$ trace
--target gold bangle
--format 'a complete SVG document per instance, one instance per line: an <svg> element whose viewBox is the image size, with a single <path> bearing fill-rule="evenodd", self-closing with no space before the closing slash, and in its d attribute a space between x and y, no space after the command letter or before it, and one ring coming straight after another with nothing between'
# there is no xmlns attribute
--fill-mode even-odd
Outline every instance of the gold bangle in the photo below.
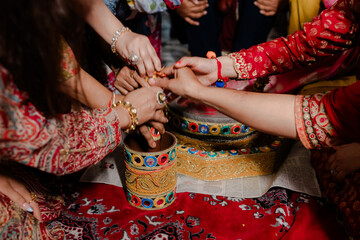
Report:
<svg viewBox="0 0 360 240"><path fill-rule="evenodd" d="M130 102L126 101L119 100L112 104L112 106L113 108L119 106L121 106L127 109L131 118L131 122L129 128L128 128L124 131L127 132L135 130L138 123L137 113L136 109L132 106Z"/></svg>
<svg viewBox="0 0 360 240"><path fill-rule="evenodd" d="M122 33L126 32L131 31L128 27L122 27L121 29L116 31L113 36L110 46L111 46L111 50L115 55L117 51L116 50L116 43L118 39L118 38Z"/></svg>

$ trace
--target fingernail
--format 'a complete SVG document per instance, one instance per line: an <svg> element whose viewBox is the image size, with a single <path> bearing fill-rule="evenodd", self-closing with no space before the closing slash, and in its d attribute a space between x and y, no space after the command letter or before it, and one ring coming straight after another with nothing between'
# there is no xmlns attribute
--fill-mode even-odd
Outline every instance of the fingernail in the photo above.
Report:
<svg viewBox="0 0 360 240"><path fill-rule="evenodd" d="M33 208L28 204L30 203L24 203L22 206L24 210L26 210L28 212L32 213L33 212Z"/></svg>
<svg viewBox="0 0 360 240"><path fill-rule="evenodd" d="M178 61L174 64L181 64L181 61Z"/></svg>

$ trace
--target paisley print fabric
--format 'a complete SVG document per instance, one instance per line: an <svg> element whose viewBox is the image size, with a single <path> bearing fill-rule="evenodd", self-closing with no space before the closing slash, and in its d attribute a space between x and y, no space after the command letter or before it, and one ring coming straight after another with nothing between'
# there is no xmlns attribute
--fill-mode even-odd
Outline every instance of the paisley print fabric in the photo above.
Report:
<svg viewBox="0 0 360 240"><path fill-rule="evenodd" d="M121 142L121 136L120 125L116 113L110 108L105 109L85 110L61 115L57 118L48 119L31 104L27 100L26 93L20 92L13 82L9 73L0 65L0 155L2 159L10 159L29 166L34 167L47 172L59 175L75 172L85 167L97 162L114 149Z"/></svg>

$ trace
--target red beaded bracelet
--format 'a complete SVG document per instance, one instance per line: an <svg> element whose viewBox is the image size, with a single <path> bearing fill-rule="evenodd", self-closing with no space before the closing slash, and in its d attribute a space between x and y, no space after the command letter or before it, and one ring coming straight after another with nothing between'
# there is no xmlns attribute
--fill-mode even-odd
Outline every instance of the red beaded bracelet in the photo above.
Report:
<svg viewBox="0 0 360 240"><path fill-rule="evenodd" d="M229 79L228 77L222 77L221 72L221 70L222 66L220 61L216 58L216 54L212 51L208 51L206 55L208 59L215 59L217 61L218 71L218 79L215 84L216 87L220 87L222 88L227 86L227 81L228 83Z"/></svg>

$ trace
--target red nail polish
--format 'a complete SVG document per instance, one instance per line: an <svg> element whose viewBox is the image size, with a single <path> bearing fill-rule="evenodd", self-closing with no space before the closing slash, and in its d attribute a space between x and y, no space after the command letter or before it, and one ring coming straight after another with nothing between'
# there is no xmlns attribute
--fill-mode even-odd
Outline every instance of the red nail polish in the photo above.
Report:
<svg viewBox="0 0 360 240"><path fill-rule="evenodd" d="M174 64L181 64L181 61L178 61Z"/></svg>

